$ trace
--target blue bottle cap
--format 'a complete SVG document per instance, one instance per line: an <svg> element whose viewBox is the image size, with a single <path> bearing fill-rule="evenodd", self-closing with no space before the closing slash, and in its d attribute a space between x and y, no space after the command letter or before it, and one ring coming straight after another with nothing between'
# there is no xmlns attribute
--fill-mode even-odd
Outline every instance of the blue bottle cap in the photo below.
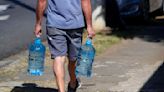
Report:
<svg viewBox="0 0 164 92"><path fill-rule="evenodd" d="M41 43L41 39L40 38L36 38L34 41L35 44L40 44Z"/></svg>
<svg viewBox="0 0 164 92"><path fill-rule="evenodd" d="M92 44L92 40L89 38L87 38L86 43L87 44L89 45Z"/></svg>

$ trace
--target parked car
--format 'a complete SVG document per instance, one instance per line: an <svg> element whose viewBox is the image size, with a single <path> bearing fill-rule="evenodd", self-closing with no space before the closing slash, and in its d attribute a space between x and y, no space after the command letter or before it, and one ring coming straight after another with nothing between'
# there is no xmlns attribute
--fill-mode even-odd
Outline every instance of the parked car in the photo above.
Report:
<svg viewBox="0 0 164 92"><path fill-rule="evenodd" d="M164 11L164 0L117 0L118 6L120 11L120 15L124 17L139 16L141 16L145 19L149 19L151 16L150 17L151 13L152 13L158 10L161 12L162 15Z"/></svg>

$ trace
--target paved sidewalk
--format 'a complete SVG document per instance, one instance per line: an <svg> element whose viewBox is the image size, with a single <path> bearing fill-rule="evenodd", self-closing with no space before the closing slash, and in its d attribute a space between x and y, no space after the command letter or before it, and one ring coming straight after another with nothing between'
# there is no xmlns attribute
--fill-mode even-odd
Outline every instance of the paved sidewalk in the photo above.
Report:
<svg viewBox="0 0 164 92"><path fill-rule="evenodd" d="M123 41L123 43L119 45L115 46L111 48L104 54L97 58L94 67L94 75L92 79L84 82L84 87L83 85L82 89L77 92L141 92L139 91L148 92L164 92L164 88L162 87L158 89L151 87L152 89L148 88L150 89L143 88L141 87L145 86L147 81L151 79L152 74L156 71L159 66L163 64L164 58L164 46L161 44L157 44L153 43L145 42L142 40L135 38L137 39ZM161 81L158 80L156 84L149 84L159 86L163 85L164 83L161 79ZM164 77L164 73L162 73L160 78ZM152 80L156 82L157 79ZM163 91L158 91L158 90L162 90Z"/></svg>
<svg viewBox="0 0 164 92"><path fill-rule="evenodd" d="M159 71L163 70L164 52L164 48L163 44L147 42L137 38L132 39L134 40L123 40L122 43L116 45L107 50L106 52L101 55L97 57L96 57L93 68L93 77L89 79L83 78L81 79L82 83L82 87L78 89L78 91L76 92L164 92L164 88L160 86L163 85L164 87L164 82L161 80L164 75L164 73ZM27 52L24 52L18 56L14 56L17 58L12 59L14 58L7 59L9 63L13 60L15 61L15 62L9 65L7 65L8 63L5 64L10 67L7 68L1 67L0 70L5 69L3 70L7 71L7 69L14 69L13 71L19 70L20 71L8 73L3 75L0 75L0 88L1 92L57 92L56 90L56 86L51 67L51 63L49 57L47 57L46 66L46 74L43 75L45 76L37 77L30 77L26 75L26 64L22 64L21 62L26 62L27 57ZM68 84L68 76L66 78ZM69 74L67 72L66 75L68 75Z"/></svg>

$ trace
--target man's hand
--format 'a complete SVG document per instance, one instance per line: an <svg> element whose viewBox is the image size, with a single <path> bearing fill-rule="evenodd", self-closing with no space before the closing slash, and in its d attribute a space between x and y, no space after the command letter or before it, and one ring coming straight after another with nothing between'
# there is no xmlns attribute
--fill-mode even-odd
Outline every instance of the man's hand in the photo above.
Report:
<svg viewBox="0 0 164 92"><path fill-rule="evenodd" d="M35 27L35 28L34 32L36 37L40 37L42 34L41 29L41 25L40 24L36 24Z"/></svg>
<svg viewBox="0 0 164 92"><path fill-rule="evenodd" d="M37 1L36 14L36 22L34 32L36 37L40 37L42 33L41 30L42 27L41 26L43 16L47 3L46 5L47 1L48 0L37 0L38 2Z"/></svg>
<svg viewBox="0 0 164 92"><path fill-rule="evenodd" d="M93 38L95 36L95 32L93 28L94 27L87 27L88 37Z"/></svg>
<svg viewBox="0 0 164 92"><path fill-rule="evenodd" d="M91 6L91 0L81 0L82 8L86 22L87 29L88 35L88 37L93 38L95 35L94 28L93 30L92 23L92 13L91 9L92 11Z"/></svg>

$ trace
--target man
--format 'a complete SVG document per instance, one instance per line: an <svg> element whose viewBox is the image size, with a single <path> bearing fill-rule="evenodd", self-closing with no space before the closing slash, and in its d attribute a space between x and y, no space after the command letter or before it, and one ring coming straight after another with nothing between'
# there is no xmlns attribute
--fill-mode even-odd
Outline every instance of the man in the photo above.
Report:
<svg viewBox="0 0 164 92"><path fill-rule="evenodd" d="M91 6L90 0L38 0L36 14L35 34L36 36L40 36L41 34L41 23L44 12L46 8L46 5L48 5L47 10L47 36L50 50L53 61L53 68L57 83L59 91L60 92L65 92L64 81L64 64L66 56L68 55L69 62L68 67L70 78L70 80L68 86L68 92L76 92L76 89L79 85L75 75L75 65L78 52L79 47L80 49L82 38L82 31L85 24L84 22L84 18L83 17L85 16L87 32L88 32L88 36L93 37L95 34L92 27Z"/></svg>

